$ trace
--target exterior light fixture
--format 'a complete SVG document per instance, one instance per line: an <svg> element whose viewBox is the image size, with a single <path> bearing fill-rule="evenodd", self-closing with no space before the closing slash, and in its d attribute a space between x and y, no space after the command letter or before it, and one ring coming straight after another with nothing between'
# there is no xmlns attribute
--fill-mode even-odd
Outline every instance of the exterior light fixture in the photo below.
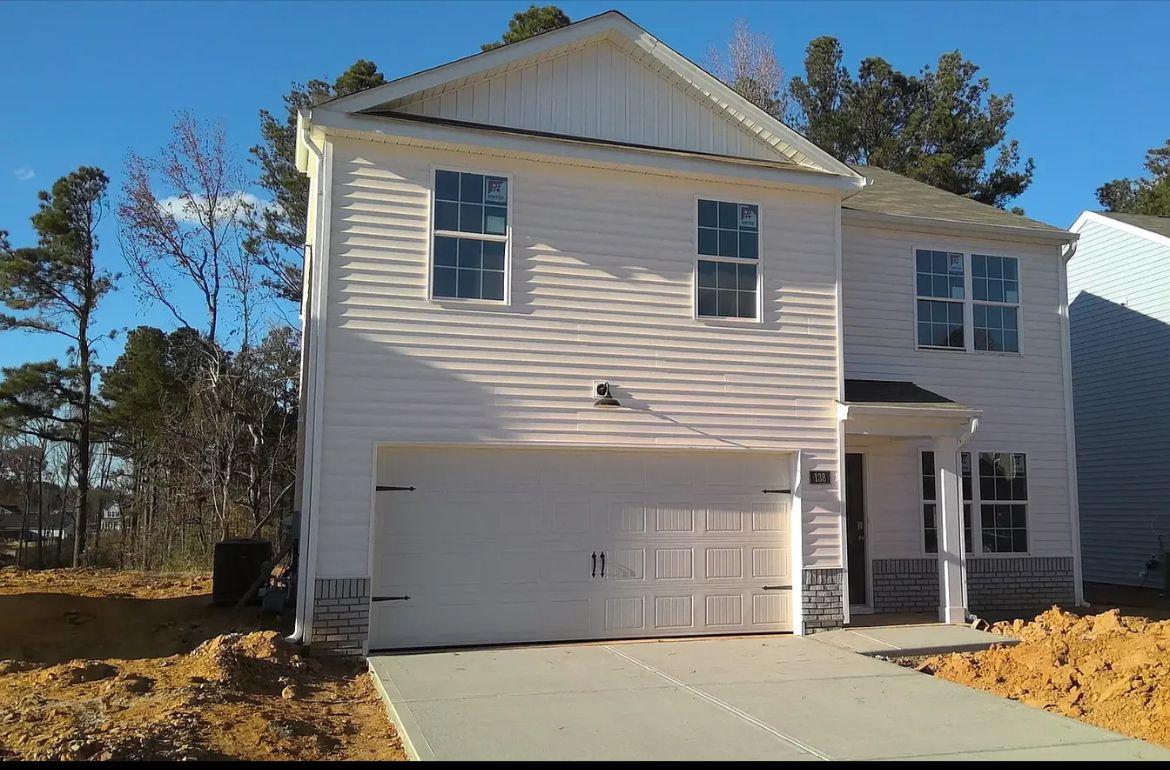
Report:
<svg viewBox="0 0 1170 770"><path fill-rule="evenodd" d="M594 391L597 398L594 402L594 406L600 408L619 408L623 405L613 396L611 387L609 382L603 381L595 383Z"/></svg>

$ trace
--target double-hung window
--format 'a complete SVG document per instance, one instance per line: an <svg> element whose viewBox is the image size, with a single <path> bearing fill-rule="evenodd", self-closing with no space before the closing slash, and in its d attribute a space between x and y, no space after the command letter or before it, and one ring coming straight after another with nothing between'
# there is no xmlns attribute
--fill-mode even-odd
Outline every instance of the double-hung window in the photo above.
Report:
<svg viewBox="0 0 1170 770"><path fill-rule="evenodd" d="M1018 262L1016 258L973 254L971 258L972 270L972 282L974 346L977 351L1019 352L1018 317L1019 295Z"/></svg>
<svg viewBox="0 0 1170 770"><path fill-rule="evenodd" d="M760 214L758 205L752 204L698 199L697 243L696 315L705 318L757 319L759 315L759 294Z"/></svg>
<svg viewBox="0 0 1170 770"><path fill-rule="evenodd" d="M979 453L979 479L980 519L982 550L990 553L1011 552L1028 552L1026 519L1028 498L1026 459L1023 453Z"/></svg>
<svg viewBox="0 0 1170 770"><path fill-rule="evenodd" d="M916 255L917 316L918 346L948 349L965 349L964 319L965 279L965 259L962 253L941 251L917 250Z"/></svg>
<svg viewBox="0 0 1170 770"><path fill-rule="evenodd" d="M510 191L506 177L437 169L435 173L432 220L432 267L431 296L437 299L482 300L497 302L506 302Z"/></svg>
<svg viewBox="0 0 1170 770"><path fill-rule="evenodd" d="M924 450L921 454L921 473L922 501L924 536L924 552L929 553L938 553L938 519L937 478L935 473L934 452ZM972 500L973 486L972 479L971 454L964 451L961 455L961 468L963 503L964 546L967 553L973 552L972 511Z"/></svg>
<svg viewBox="0 0 1170 770"><path fill-rule="evenodd" d="M978 453L978 482L973 476L973 455L969 451L960 454L963 502L964 549L969 553L1027 553L1027 479L1025 454L1019 453ZM924 450L921 454L921 475L924 551L929 554L938 553L938 501L934 452ZM973 510L978 505L979 517L973 517Z"/></svg>
<svg viewBox="0 0 1170 770"><path fill-rule="evenodd" d="M946 251L919 249L915 251L916 331L918 348L1005 353L1019 353L1019 316L1020 296L1019 263L1017 258Z"/></svg>

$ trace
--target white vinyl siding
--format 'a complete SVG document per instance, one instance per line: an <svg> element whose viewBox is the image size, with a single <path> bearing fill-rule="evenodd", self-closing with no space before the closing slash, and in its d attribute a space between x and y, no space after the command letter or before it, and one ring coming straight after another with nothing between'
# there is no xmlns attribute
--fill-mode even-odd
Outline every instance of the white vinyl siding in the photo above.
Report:
<svg viewBox="0 0 1170 770"><path fill-rule="evenodd" d="M1065 398L1061 348L1060 297L1060 255L1058 247L920 234L846 224L843 229L844 337L846 378L905 380L982 411L979 427L963 451L1013 451L1026 453L1029 464L1029 554L1035 556L1068 556L1072 549ZM1012 254L1018 258L1021 283L1027 295L1020 308L1021 338L1026 341L1019 355L962 355L917 348L914 250L929 240L932 249L969 254ZM930 447L904 440L875 445L869 472L871 481L867 512L870 555L874 558L913 558L923 554L919 451Z"/></svg>
<svg viewBox="0 0 1170 770"><path fill-rule="evenodd" d="M1166 385L1170 380L1170 244L1127 231L1118 226L1090 219L1082 227L1076 255L1068 264L1068 283L1084 571L1086 580L1133 585L1160 585L1161 573L1154 571L1143 577L1146 562L1163 548L1158 535L1170 544L1170 398Z"/></svg>
<svg viewBox="0 0 1170 770"><path fill-rule="evenodd" d="M711 104L701 102L671 78L676 76L652 58L641 59L610 41L602 40L555 57L514 68L489 78L435 93L422 94L395 107L402 112L439 118L651 146L733 156L775 160L790 156L799 163L805 157L787 147L785 153L765 142Z"/></svg>
<svg viewBox="0 0 1170 770"><path fill-rule="evenodd" d="M319 577L354 575L368 564L374 443L483 444L803 451L803 467L832 471L833 484L807 488L803 500L805 567L839 567L841 550L837 452L836 200L829 195L751 188L774 229L786 236L764 246L760 323L733 328L714 327L694 319L694 216L696 197L741 199L746 186L561 166L497 157L473 165L467 155L351 140L335 141L331 239L318 543ZM474 165L511 178L512 296L507 308L445 306L427 301L431 169ZM592 408L591 385L597 379L612 381L620 399L637 408L604 410Z"/></svg>

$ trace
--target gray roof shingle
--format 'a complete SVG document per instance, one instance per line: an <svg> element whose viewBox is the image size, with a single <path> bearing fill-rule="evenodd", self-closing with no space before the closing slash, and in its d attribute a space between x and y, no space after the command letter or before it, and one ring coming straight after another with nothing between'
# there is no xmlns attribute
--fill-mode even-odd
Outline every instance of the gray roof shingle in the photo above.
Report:
<svg viewBox="0 0 1170 770"><path fill-rule="evenodd" d="M843 208L872 213L918 217L969 224L1009 227L1055 233L1064 231L1059 228L976 201L874 166L853 165L854 170L868 178L871 182L866 188L843 202Z"/></svg>
<svg viewBox="0 0 1170 770"><path fill-rule="evenodd" d="M1170 217L1162 216L1108 212L1099 212L1101 215L1117 221L1141 228L1153 233L1170 238Z"/></svg>

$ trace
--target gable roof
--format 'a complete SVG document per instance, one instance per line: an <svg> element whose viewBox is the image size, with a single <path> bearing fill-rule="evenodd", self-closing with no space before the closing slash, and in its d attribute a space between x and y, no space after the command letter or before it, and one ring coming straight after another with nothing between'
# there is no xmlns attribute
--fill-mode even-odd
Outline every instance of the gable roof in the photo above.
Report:
<svg viewBox="0 0 1170 770"><path fill-rule="evenodd" d="M748 150L746 157L777 160L834 175L860 180L854 170L736 93L725 84L654 37L618 11L609 11L555 30L398 79L370 89L324 102L313 109L388 117L403 113L427 114L426 101L442 100L460 92L479 98L488 82L503 82L521 70L567 57L589 46L608 46L637 62L637 66L651 73L655 84L662 82L682 94L695 110L709 110L720 119L723 130L737 137L726 146L743 149L748 141L762 151ZM540 126L519 124L507 115L496 115L491 121L478 121L518 129L534 129ZM622 139L599 132L590 139ZM431 117L450 118L464 115L437 115L432 108ZM737 157L741 154L733 151L721 154Z"/></svg>
<svg viewBox="0 0 1170 770"><path fill-rule="evenodd" d="M1170 238L1170 217L1153 215L1131 214L1112 212L1096 212L1104 217L1143 229L1155 234Z"/></svg>
<svg viewBox="0 0 1170 770"><path fill-rule="evenodd" d="M847 210L898 217L926 219L971 225L1009 228L1053 235L1068 234L1065 230L967 198L874 166L856 165L852 167L872 183L845 200L842 205Z"/></svg>

